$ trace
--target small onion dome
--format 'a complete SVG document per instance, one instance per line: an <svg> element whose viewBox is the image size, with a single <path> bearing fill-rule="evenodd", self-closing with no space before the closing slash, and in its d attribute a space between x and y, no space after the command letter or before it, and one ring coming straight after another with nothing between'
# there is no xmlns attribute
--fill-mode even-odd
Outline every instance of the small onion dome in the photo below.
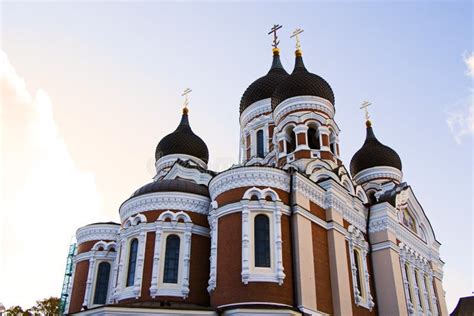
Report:
<svg viewBox="0 0 474 316"><path fill-rule="evenodd" d="M279 49L273 49L273 61L270 69L268 73L264 76L258 79L251 84L246 90L243 95L241 99L240 106L240 114L248 107L252 104L256 102L264 99L271 98L272 95L275 89L283 80L289 76L285 69L283 67L280 60Z"/></svg>
<svg viewBox="0 0 474 316"><path fill-rule="evenodd" d="M370 121L366 121L367 130L366 131L366 139L362 147L356 152L351 161L350 166L351 173L353 177L361 171L369 168L383 166L393 167L401 171L402 171L402 164L399 155L391 148L380 143L375 136Z"/></svg>
<svg viewBox="0 0 474 316"><path fill-rule="evenodd" d="M333 91L330 85L321 77L308 71L305 67L303 60L301 51L297 50L295 53L296 57L294 70L275 90L272 96L272 108L273 110L282 102L287 99L298 96L305 96L307 95L320 97L326 99L334 105L335 103L335 99Z"/></svg>
<svg viewBox="0 0 474 316"><path fill-rule="evenodd" d="M159 143L156 148L155 155L156 160L157 160L164 156L174 154L186 154L200 159L207 164L209 157L208 149L204 141L198 136L194 134L189 124L188 115L188 109L184 108L180 124L174 132L164 137Z"/></svg>
<svg viewBox="0 0 474 316"><path fill-rule="evenodd" d="M177 192L190 193L199 195L209 197L209 192L207 187L188 180L172 179L170 180L158 180L147 184L135 191L131 197L132 198L149 193L160 192Z"/></svg>

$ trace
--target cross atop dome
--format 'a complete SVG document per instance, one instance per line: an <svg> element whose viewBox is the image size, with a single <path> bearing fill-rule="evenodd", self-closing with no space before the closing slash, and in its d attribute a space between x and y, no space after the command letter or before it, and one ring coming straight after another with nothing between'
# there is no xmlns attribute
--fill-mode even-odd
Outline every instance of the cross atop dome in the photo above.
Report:
<svg viewBox="0 0 474 316"><path fill-rule="evenodd" d="M183 106L183 113L186 114L188 113L189 97L189 95L192 91L192 89L188 88L187 87L181 95L185 97L184 103Z"/></svg>
<svg viewBox="0 0 474 316"><path fill-rule="evenodd" d="M372 103L368 101L364 101L361 106L360 109L364 109L365 110L365 114L366 124L367 126L371 126L370 116L369 114L368 107L372 105Z"/></svg>
<svg viewBox="0 0 474 316"><path fill-rule="evenodd" d="M275 52L279 52L278 45L280 42L278 39L277 33L276 32L284 26L278 24L274 24L274 26L273 26L268 34L268 35L273 34L273 42L272 44L274 53Z"/></svg>
<svg viewBox="0 0 474 316"><path fill-rule="evenodd" d="M302 29L296 28L298 29L295 29L290 37L291 38L295 38L296 40L296 53L301 53L301 45L299 37L299 34L303 33L305 31Z"/></svg>

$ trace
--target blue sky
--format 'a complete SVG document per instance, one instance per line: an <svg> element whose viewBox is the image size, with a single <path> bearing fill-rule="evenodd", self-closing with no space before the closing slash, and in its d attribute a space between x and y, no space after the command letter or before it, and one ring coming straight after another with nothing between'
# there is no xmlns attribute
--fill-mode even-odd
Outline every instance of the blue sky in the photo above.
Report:
<svg viewBox="0 0 474 316"><path fill-rule="evenodd" d="M473 85L463 58L473 52L473 2L283 2L243 3L185 2L174 3L154 2L133 3L119 2L2 3L1 8L1 46L19 76L23 78L32 93L40 88L47 92L53 104L52 112L58 135L76 169L92 176L100 199L100 219L118 220L118 207L134 190L152 178L154 148L160 139L175 128L178 123L182 104L181 91L191 86L190 119L193 128L208 144L212 167L221 170L237 160L239 131L238 111L241 95L250 83L267 72L271 62L271 38L266 33L275 22L285 26L280 33L282 62L289 72L293 67L294 41L288 37L296 26L304 29L301 39L305 63L309 70L322 76L332 85L336 98L336 121L342 130L340 137L343 160L347 167L352 156L362 144L365 136L363 113L358 107L365 98L374 103L370 110L375 132L379 140L395 149L402 158L404 178L413 188L433 226L438 240L442 243L441 254L445 263L445 283L449 309L453 309L458 297L469 295L473 289L472 232L473 191L472 128L461 137L458 126L450 129L447 120L469 120ZM23 185L23 179L29 177L27 155L23 151L21 134L10 133L17 140L4 143L2 151L13 151L22 155L22 164L5 165L4 183L11 184L3 191L5 200ZM59 295L62 274L54 277L57 292L39 288L34 297L18 299L12 293L4 304L32 302L46 295ZM54 256L64 257L74 228L70 228L59 249L54 249ZM93 221L84 213L72 227ZM37 212L48 212L46 205L38 205ZM5 114L2 120L6 126L9 118ZM54 197L54 190L45 190Z"/></svg>

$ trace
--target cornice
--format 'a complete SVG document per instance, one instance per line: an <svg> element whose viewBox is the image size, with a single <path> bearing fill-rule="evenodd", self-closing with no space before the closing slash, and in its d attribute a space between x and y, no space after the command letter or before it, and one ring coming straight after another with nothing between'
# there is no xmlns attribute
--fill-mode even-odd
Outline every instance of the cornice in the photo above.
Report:
<svg viewBox="0 0 474 316"><path fill-rule="evenodd" d="M189 193L177 192L156 192L139 196L126 201L122 205L119 211L122 222L127 218L138 213L148 211L161 209L174 210L179 210L193 212L200 214L206 215L208 214L210 199L206 197Z"/></svg>
<svg viewBox="0 0 474 316"><path fill-rule="evenodd" d="M357 173L354 177L354 181L359 184L362 184L375 179L392 179L399 183L403 180L403 175L401 171L393 167L385 166L381 166L377 167L374 167L363 170Z"/></svg>
<svg viewBox="0 0 474 316"><path fill-rule="evenodd" d="M94 224L86 226L79 228L76 232L76 239L78 245L88 241L97 240L115 240L119 231L120 227L119 225L107 224Z"/></svg>
<svg viewBox="0 0 474 316"><path fill-rule="evenodd" d="M271 103L271 98L267 98L267 99L260 100L256 102L255 102L245 109L240 116L240 122L241 128L243 128L254 118L266 113L272 112Z"/></svg>
<svg viewBox="0 0 474 316"><path fill-rule="evenodd" d="M281 119L289 113L296 111L312 111L316 110L324 113L330 118L334 117L335 112L334 107L330 102L322 98L313 96L298 96L287 99L282 102L275 108L273 112L275 124L278 125Z"/></svg>
<svg viewBox="0 0 474 316"><path fill-rule="evenodd" d="M230 169L221 173L213 178L209 184L209 189L211 197L214 201L221 193L237 188L259 186L277 188L289 192L289 175L284 171L278 169L266 167L240 167L238 168Z"/></svg>

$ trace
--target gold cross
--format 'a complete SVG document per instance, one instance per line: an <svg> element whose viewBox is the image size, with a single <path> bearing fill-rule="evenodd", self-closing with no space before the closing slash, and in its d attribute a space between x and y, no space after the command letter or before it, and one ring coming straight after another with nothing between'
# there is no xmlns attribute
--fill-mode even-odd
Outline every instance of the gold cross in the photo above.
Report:
<svg viewBox="0 0 474 316"><path fill-rule="evenodd" d="M301 48L299 37L299 33L300 34L305 31L302 29L297 28L296 30L295 28L295 30L290 37L291 38L295 37L296 41L296 50L300 50Z"/></svg>
<svg viewBox="0 0 474 316"><path fill-rule="evenodd" d="M190 93L193 91L189 88L187 88L187 90L186 88L182 94L182 96L185 96L184 107L185 108L187 109L189 102L189 93Z"/></svg>
<svg viewBox="0 0 474 316"><path fill-rule="evenodd" d="M282 25L275 24L271 29L269 33L267 34L269 35L273 33L273 43L272 45L275 49L278 48L278 45L280 41L278 39L276 31L282 28Z"/></svg>
<svg viewBox="0 0 474 316"><path fill-rule="evenodd" d="M365 111L365 115L366 121L369 121L370 117L368 110L368 107L373 104L368 101L364 101L361 106L360 109L364 109Z"/></svg>

